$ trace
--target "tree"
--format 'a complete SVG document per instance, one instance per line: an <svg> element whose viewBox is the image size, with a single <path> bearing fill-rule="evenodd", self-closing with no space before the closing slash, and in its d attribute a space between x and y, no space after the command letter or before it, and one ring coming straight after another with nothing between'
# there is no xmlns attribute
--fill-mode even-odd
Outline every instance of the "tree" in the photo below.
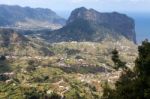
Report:
<svg viewBox="0 0 150 99"><path fill-rule="evenodd" d="M40 91L35 88L31 87L31 88L27 90L28 89L24 90L24 94L23 92L25 99L62 99L60 95L54 92L49 95L45 92L47 91Z"/></svg>
<svg viewBox="0 0 150 99"><path fill-rule="evenodd" d="M136 60L135 64L136 64L135 70L138 75L141 76L145 76L150 75L150 42L147 41L149 40L144 40L146 41L143 41L142 45L138 47L139 55L139 56Z"/></svg>
<svg viewBox="0 0 150 99"><path fill-rule="evenodd" d="M119 79L115 84L116 88L114 89L109 88L109 90L108 92L108 88L104 88L104 93L103 97L106 99L150 99L150 41L149 43L146 39L145 41L143 41L142 45L138 47L139 55L135 62L135 67L133 71L132 71L129 69L125 69Z"/></svg>
<svg viewBox="0 0 150 99"><path fill-rule="evenodd" d="M26 68L27 71L30 72L36 70L36 62L33 60L29 60L28 62L28 66Z"/></svg>
<svg viewBox="0 0 150 99"><path fill-rule="evenodd" d="M60 95L54 92L53 92L48 99L62 99Z"/></svg>
<svg viewBox="0 0 150 99"><path fill-rule="evenodd" d="M36 89L37 88L31 88L27 90L26 89L24 93L25 99L40 99L41 96L40 95Z"/></svg>
<svg viewBox="0 0 150 99"><path fill-rule="evenodd" d="M119 53L118 53L117 49L114 49L112 52L112 61L114 62L115 66L114 68L118 70L120 68L125 68L126 66L125 65L126 63L121 61L119 57Z"/></svg>
<svg viewBox="0 0 150 99"><path fill-rule="evenodd" d="M28 63L28 65L32 66L36 66L35 65L36 62L33 60L29 60Z"/></svg>
<svg viewBox="0 0 150 99"><path fill-rule="evenodd" d="M6 58L3 54L2 56L1 54L0 59L2 61L6 60Z"/></svg>

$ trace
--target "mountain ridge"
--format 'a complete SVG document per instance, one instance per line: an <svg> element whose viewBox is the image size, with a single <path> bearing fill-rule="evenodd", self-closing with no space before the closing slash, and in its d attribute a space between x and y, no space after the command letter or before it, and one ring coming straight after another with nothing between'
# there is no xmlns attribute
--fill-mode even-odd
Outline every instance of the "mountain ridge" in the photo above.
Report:
<svg viewBox="0 0 150 99"><path fill-rule="evenodd" d="M49 9L45 8L36 8L26 7L22 7L17 5L13 6L5 5L0 5L0 26L3 27L11 27L22 28L20 29L25 28L29 29L36 28L42 28L57 29L62 27L65 23L65 19L60 17L61 16L59 16L53 11Z"/></svg>
<svg viewBox="0 0 150 99"><path fill-rule="evenodd" d="M122 36L126 37L127 39L136 43L136 37L135 28L135 24L133 19L124 14L121 14L117 12L107 13L102 13L97 11L93 9L87 9L83 7L73 10L72 12L66 23L66 25L60 29L53 31L50 33L46 33L45 37L43 34L43 38L49 39L51 43L52 42L71 41L86 41L99 42L108 37L111 37L117 40L119 38Z"/></svg>

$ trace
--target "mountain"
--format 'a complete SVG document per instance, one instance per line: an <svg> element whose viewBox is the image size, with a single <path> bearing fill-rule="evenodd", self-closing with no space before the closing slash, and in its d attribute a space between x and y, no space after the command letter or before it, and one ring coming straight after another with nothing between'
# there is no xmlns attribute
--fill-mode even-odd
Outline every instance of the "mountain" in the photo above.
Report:
<svg viewBox="0 0 150 99"><path fill-rule="evenodd" d="M115 65L112 60L112 50L117 49L119 53L119 57L118 58L122 61L127 63L126 65L132 69L135 64L134 63L137 56L137 45L133 43L135 38L134 25L134 21L130 18L125 15L117 13L100 13L92 9L80 8L73 11L65 26L60 29L52 31L49 29L31 30L13 29L0 28L0 99L39 99L37 98L43 99L44 97L48 99L56 99L53 97L58 97L57 99L63 99L65 96L65 99L101 99L103 94L106 83L112 88L115 88L115 84L118 80L121 74L124 73L121 69L117 70L113 69ZM70 42L60 42L62 41L72 41ZM47 44L45 40L49 41ZM54 43L48 43L50 42L56 42ZM3 56L5 54L6 58ZM80 41L82 42L75 42Z"/></svg>
<svg viewBox="0 0 150 99"><path fill-rule="evenodd" d="M118 12L106 13L101 13L93 9L87 9L83 7L79 8L78 8L73 11L72 12L64 27L60 29L56 30L52 32L47 35L42 35L43 37L47 39L51 42L71 41L92 41L97 42L101 41L105 39L116 39L114 40L122 39L122 37L124 37L133 42L136 43L136 39L135 28L134 20L124 14L116 13Z"/></svg>
<svg viewBox="0 0 150 99"><path fill-rule="evenodd" d="M5 54L3 55L14 56L40 56L38 55L44 56L42 55L46 56L54 54L53 52L52 54L52 52L48 50L48 48L44 46L45 45L41 43L43 42L38 41L38 44L37 41L34 40L26 37L21 34L16 32L15 30L9 29L0 29L0 55Z"/></svg>
<svg viewBox="0 0 150 99"><path fill-rule="evenodd" d="M0 5L0 26L3 27L12 27L22 29L37 29L42 28L57 29L62 27L65 23L65 19L62 18L56 14L56 13L49 9L37 8L24 7L16 6Z"/></svg>

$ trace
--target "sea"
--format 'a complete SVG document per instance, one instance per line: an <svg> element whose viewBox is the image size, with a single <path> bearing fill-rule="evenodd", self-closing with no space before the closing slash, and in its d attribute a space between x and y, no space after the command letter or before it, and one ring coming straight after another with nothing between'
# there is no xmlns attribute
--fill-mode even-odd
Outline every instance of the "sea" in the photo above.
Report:
<svg viewBox="0 0 150 99"><path fill-rule="evenodd" d="M143 40L148 39L150 42L150 13L128 13L127 15L133 18L135 22L135 29L136 33L137 43L140 44Z"/></svg>

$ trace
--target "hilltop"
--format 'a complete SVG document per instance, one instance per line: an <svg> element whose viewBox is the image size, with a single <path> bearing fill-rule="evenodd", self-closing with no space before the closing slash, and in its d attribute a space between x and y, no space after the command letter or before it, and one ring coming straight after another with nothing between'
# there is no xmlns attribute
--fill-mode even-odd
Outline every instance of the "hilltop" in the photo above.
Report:
<svg viewBox="0 0 150 99"><path fill-rule="evenodd" d="M73 10L72 12L64 27L60 29L50 32L46 33L43 35L40 36L50 42L54 42L69 41L77 41L82 42L87 41L96 42L100 42L106 39L118 40L123 38L124 37L128 40L132 41L135 43L136 43L136 39L135 28L134 20L126 15L115 12L109 13L102 13L97 11L93 9L87 9L83 7Z"/></svg>
<svg viewBox="0 0 150 99"><path fill-rule="evenodd" d="M17 56L21 57L25 56L29 56L48 55L51 53L48 49L46 45L44 47L44 44L42 42L38 41L28 38L23 35L19 33L14 30L10 29L0 29L0 51L1 55L5 55L14 56L16 57Z"/></svg>

